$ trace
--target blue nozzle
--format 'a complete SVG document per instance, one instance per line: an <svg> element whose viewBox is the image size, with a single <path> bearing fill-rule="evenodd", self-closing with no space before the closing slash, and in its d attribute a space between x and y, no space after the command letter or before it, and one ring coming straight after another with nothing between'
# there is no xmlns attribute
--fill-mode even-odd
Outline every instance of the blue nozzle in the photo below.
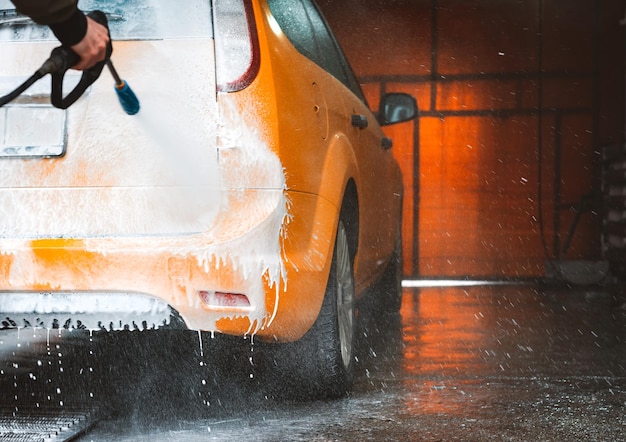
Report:
<svg viewBox="0 0 626 442"><path fill-rule="evenodd" d="M140 105L138 100L136 96L132 90L128 85L128 83L122 80L121 84L116 84L115 88L118 98L123 109L128 115L134 115L138 113L140 109Z"/></svg>

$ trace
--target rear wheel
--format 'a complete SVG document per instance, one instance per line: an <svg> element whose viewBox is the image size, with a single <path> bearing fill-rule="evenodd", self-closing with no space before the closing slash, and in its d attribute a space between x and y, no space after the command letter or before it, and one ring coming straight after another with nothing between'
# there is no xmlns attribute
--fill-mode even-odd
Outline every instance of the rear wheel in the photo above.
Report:
<svg viewBox="0 0 626 442"><path fill-rule="evenodd" d="M340 220L338 227L331 269L325 295L319 316L310 330L298 342L272 345L273 371L280 377L276 380L282 384L280 394L295 398L309 399L332 398L340 397L346 394L352 386L355 334L354 281L352 263L347 234L344 222Z"/></svg>

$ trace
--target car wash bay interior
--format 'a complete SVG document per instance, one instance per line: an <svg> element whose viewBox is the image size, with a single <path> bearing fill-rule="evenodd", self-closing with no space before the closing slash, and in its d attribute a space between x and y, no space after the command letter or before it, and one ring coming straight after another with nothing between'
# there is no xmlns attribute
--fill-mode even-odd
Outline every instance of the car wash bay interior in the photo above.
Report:
<svg viewBox="0 0 626 442"><path fill-rule="evenodd" d="M598 272L606 263L611 265L613 275L625 275L625 158L624 140L625 70L625 0L392 0L320 0L320 4L352 64L373 109L384 92L406 91L417 97L420 119L385 129L394 141L393 152L403 168L405 188L403 235L405 276L415 278L532 278L550 275L551 271L582 263Z"/></svg>

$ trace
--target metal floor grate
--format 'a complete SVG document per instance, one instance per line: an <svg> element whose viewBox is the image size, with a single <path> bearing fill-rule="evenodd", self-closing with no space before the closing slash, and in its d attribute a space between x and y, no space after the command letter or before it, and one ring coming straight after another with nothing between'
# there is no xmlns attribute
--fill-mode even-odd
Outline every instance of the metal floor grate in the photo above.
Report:
<svg viewBox="0 0 626 442"><path fill-rule="evenodd" d="M56 442L67 441L90 428L96 422L95 413L90 411L64 410L0 410L0 440L14 442Z"/></svg>

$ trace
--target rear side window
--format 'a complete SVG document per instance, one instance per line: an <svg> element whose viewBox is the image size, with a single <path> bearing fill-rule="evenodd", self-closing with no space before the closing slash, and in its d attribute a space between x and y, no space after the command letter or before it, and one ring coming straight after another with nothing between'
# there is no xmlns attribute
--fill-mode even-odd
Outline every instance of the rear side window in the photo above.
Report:
<svg viewBox="0 0 626 442"><path fill-rule="evenodd" d="M338 79L358 96L361 100L365 101L360 87L345 57L317 6L310 0L267 0L272 14L287 37L298 51Z"/></svg>

